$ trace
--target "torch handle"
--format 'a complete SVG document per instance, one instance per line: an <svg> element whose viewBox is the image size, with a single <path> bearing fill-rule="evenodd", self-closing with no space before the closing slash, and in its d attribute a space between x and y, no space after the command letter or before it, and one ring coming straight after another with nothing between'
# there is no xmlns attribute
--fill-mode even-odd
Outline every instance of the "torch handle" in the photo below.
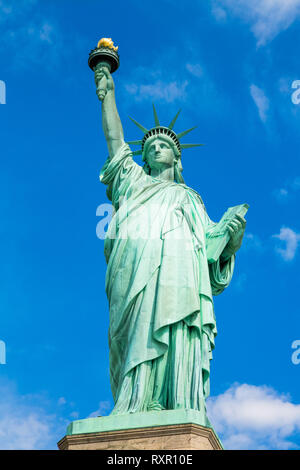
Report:
<svg viewBox="0 0 300 470"><path fill-rule="evenodd" d="M97 85L97 89L96 92L98 97L100 101L103 101L106 95L107 91L107 79L105 75L103 75L103 76ZM109 63L107 62L99 62L96 66L94 70L95 71L100 70L103 66L107 67L110 72L111 67Z"/></svg>

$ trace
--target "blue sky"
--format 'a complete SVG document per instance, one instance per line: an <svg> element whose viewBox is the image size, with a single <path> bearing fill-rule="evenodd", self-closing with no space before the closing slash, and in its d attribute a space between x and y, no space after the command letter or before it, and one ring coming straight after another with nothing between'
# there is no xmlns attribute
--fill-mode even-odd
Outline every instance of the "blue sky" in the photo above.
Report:
<svg viewBox="0 0 300 470"><path fill-rule="evenodd" d="M104 185L99 182L99 172L107 156L107 149L101 127L101 114L92 74L87 65L88 54L100 37L112 37L120 49L120 68L115 74L117 102L127 141L140 138L140 132L127 117L133 117L149 128L153 122L151 104L155 103L162 123L168 124L180 107L182 112L174 130L178 132L195 125L199 126L185 141L205 143L205 148L185 150L182 159L185 182L201 194L211 218L217 222L228 207L246 202L250 205L247 228L243 246L239 252L232 284L215 302L218 333L212 366L210 416L226 448L300 448L300 364L296 364L298 356L291 344L300 339L299 305L300 181L300 96L292 86L300 77L297 46L300 34L300 1L262 0L198 0L175 4L169 0L113 2L113 7L101 0L0 0L0 79L7 87L0 92L1 211L0 318L0 340L6 344L6 364L0 364L0 448L54 448L71 420L110 412L113 404L109 382L107 333L108 327L108 307L104 289L106 267L103 252L103 241L96 237L97 207L107 202Z"/></svg>

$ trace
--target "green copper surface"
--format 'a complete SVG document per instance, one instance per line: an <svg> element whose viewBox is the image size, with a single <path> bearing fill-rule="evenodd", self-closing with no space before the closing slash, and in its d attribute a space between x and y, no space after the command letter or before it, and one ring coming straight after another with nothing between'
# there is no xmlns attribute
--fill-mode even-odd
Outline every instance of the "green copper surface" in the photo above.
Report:
<svg viewBox="0 0 300 470"><path fill-rule="evenodd" d="M189 423L197 424L203 426L211 428L211 424L203 413L195 410L190 410L180 409L178 410L152 411L146 412L129 413L121 415L115 415L84 419L75 421L70 424L67 429L67 435L81 434L83 433L107 431L139 428L144 427L151 427Z"/></svg>
<svg viewBox="0 0 300 470"><path fill-rule="evenodd" d="M66 435L72 435L85 434L90 433L116 431L149 427L154 427L172 425L177 425L189 423L207 427L213 430L211 424L206 417L200 411L192 410L179 409L177 410L154 411L146 412L130 413L122 415L115 415L92 418L74 421L68 425ZM222 445L217 435L215 434L221 445Z"/></svg>
<svg viewBox="0 0 300 470"><path fill-rule="evenodd" d="M102 122L109 154L100 173L100 179L107 187L107 196L114 206L115 214L107 231L104 248L107 265L106 286L110 315L109 337L110 359L110 377L115 406L110 416L76 421L68 429L69 433L92 432L140 426L152 426L190 422L210 426L206 413L205 401L209 394L210 365L217 332L213 301L213 296L218 295L229 285L233 274L236 251L240 248L245 228L244 210L228 211L218 224L210 219L199 194L185 184L182 175L181 152L177 142L192 129L176 135L173 130L179 111L168 128L161 127L154 105L153 110L157 133L148 131L145 127L133 120L144 134L143 168L132 159L133 153L125 140L122 126L116 105L113 79L107 67L95 69L96 87L105 76L106 90L99 98L102 102ZM188 147L196 144L182 144L181 148Z"/></svg>

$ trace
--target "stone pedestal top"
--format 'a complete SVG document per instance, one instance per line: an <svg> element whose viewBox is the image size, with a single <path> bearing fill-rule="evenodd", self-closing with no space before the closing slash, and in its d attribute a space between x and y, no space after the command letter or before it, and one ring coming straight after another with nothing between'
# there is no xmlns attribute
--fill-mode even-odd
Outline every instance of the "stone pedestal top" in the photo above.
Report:
<svg viewBox="0 0 300 470"><path fill-rule="evenodd" d="M211 425L203 413L196 410L184 409L156 411L107 416L74 421L68 426L66 436L58 442L59 449L84 449L129 450L133 449L144 450L181 450L222 449L222 445Z"/></svg>
<svg viewBox="0 0 300 470"><path fill-rule="evenodd" d="M101 432L81 434L67 435L57 443L60 450L222 450L222 446L216 435L212 429L197 425L188 423L186 424L162 426L115 431Z"/></svg>

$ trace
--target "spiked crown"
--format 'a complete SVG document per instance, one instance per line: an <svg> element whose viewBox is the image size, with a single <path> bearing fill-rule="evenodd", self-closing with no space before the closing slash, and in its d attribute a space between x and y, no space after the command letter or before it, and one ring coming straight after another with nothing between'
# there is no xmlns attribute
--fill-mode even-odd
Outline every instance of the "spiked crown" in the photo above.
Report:
<svg viewBox="0 0 300 470"><path fill-rule="evenodd" d="M155 136L165 136L169 138L173 141L177 148L181 158L182 149L201 146L204 144L181 144L180 139L190 132L196 128L196 127L191 128L187 130L177 134L174 132L173 128L181 110L180 109L172 120L168 127L162 126L160 124L156 110L153 103L153 110L155 125L155 127L148 129L136 121L132 118L130 118L135 125L144 133L143 139L135 141L128 142L128 144L137 145L141 145L141 149L133 152L133 155L139 155L143 154L144 149L146 141L151 137Z"/></svg>

